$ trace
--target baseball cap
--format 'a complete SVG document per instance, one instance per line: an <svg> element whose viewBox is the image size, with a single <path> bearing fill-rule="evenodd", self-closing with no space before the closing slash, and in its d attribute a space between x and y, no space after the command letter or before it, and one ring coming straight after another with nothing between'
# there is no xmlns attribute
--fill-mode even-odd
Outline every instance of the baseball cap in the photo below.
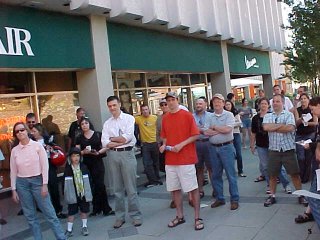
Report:
<svg viewBox="0 0 320 240"><path fill-rule="evenodd" d="M166 95L165 99L167 99L169 97L178 98L178 96L176 92L168 92Z"/></svg>
<svg viewBox="0 0 320 240"><path fill-rule="evenodd" d="M81 155L81 150L79 148L75 147L71 148L71 150L69 152L69 156L71 156L73 154L77 154Z"/></svg>
<svg viewBox="0 0 320 240"><path fill-rule="evenodd" d="M222 94L217 93L213 95L215 96L212 97L212 99L217 98L224 101L225 100Z"/></svg>
<svg viewBox="0 0 320 240"><path fill-rule="evenodd" d="M164 98L162 98L159 102L160 106L162 103L166 103L166 99Z"/></svg>

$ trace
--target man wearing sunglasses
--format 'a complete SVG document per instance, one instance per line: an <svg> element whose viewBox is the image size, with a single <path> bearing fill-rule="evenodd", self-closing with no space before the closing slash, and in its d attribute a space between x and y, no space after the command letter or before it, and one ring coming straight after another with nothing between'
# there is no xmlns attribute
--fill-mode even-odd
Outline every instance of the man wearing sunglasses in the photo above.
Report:
<svg viewBox="0 0 320 240"><path fill-rule="evenodd" d="M38 123L36 120L35 114L33 113L28 113L26 116L26 122L29 129L31 130L36 123Z"/></svg>

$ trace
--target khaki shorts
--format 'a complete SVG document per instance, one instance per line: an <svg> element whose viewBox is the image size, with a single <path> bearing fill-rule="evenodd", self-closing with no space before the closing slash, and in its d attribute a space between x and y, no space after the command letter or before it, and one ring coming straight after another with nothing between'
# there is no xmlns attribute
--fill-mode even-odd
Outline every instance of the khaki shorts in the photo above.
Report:
<svg viewBox="0 0 320 240"><path fill-rule="evenodd" d="M291 150L283 152L273 151L269 151L268 172L269 176L278 176L280 173L282 165L283 165L289 175L299 174L300 172L296 156L295 150Z"/></svg>
<svg viewBox="0 0 320 240"><path fill-rule="evenodd" d="M181 189L185 192L189 192L193 190L198 188L195 165L191 164L192 165L167 165L165 166L166 174L166 179L167 191L172 191L181 190Z"/></svg>

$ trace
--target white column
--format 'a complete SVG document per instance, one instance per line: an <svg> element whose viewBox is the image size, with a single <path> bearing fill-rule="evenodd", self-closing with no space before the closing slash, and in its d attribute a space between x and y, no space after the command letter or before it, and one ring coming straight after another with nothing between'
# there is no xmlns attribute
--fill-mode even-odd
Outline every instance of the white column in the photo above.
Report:
<svg viewBox="0 0 320 240"><path fill-rule="evenodd" d="M212 94L219 93L226 97L226 96L230 91L231 93L231 84L230 75L229 64L227 48L227 42L225 41L221 41L221 47L224 71L221 73L217 73L211 74L210 79L211 77L211 82Z"/></svg>

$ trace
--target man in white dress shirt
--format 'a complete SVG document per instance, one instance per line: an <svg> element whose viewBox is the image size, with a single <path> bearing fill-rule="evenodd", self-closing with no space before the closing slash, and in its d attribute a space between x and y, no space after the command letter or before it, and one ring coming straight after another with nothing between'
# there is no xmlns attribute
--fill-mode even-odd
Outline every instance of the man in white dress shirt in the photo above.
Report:
<svg viewBox="0 0 320 240"><path fill-rule="evenodd" d="M134 127L135 121L134 117L128 114L124 113L120 110L120 99L116 96L110 96L107 100L107 106L112 116L104 123L102 133L102 146L109 149L107 156L111 171L115 196L115 209L116 221L113 227L116 228L120 228L125 222L125 191L128 198L128 213L132 220L132 224L137 227L142 225L142 215L140 210L140 206L137 193L136 182L136 176L137 162L133 148L136 142L136 139L134 135Z"/></svg>

